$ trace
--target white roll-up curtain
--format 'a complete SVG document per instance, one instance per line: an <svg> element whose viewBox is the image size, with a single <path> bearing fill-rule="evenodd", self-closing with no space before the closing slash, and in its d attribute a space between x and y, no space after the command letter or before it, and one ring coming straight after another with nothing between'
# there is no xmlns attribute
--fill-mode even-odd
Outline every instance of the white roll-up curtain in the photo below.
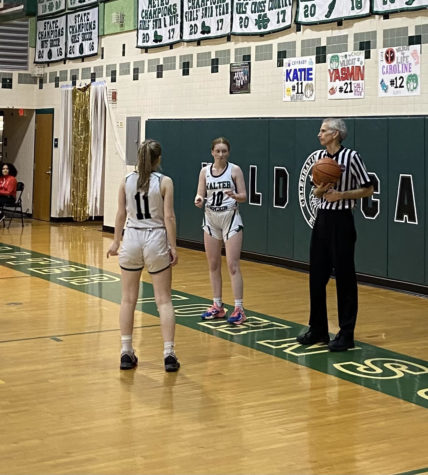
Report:
<svg viewBox="0 0 428 475"><path fill-rule="evenodd" d="M57 212L59 215L67 211L70 204L71 196L71 181L72 159L72 85L61 86L60 132L59 136L59 190L57 204Z"/></svg>
<svg viewBox="0 0 428 475"><path fill-rule="evenodd" d="M100 82L95 82L91 84L90 97L90 118L91 138L90 157L88 175L88 207L89 215L93 217L102 215L101 204L104 162L105 132L106 108L104 97L104 92L106 85L104 81Z"/></svg>

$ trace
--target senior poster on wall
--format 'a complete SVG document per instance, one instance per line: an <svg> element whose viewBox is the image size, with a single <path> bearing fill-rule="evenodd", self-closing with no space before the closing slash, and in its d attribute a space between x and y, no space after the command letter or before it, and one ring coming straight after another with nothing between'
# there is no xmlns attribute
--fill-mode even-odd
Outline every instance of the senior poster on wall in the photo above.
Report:
<svg viewBox="0 0 428 475"><path fill-rule="evenodd" d="M73 13L67 15L67 58L77 58L98 54L98 7L88 10L80 11Z"/></svg>
<svg viewBox="0 0 428 475"><path fill-rule="evenodd" d="M307 101L311 101L315 100L315 56L310 56L306 57L284 59L284 64L283 68L284 72L284 83L283 100L287 102Z"/></svg>
<svg viewBox="0 0 428 475"><path fill-rule="evenodd" d="M292 22L292 0L238 0L233 3L233 21L232 34L266 34L285 29L290 27Z"/></svg>
<svg viewBox="0 0 428 475"><path fill-rule="evenodd" d="M37 16L52 15L61 12L65 10L65 0L37 0Z"/></svg>
<svg viewBox="0 0 428 475"><path fill-rule="evenodd" d="M380 97L391 96L411 96L420 95L420 85L421 81L420 68L421 58L420 49L420 45L392 47L379 50L379 72L378 91Z"/></svg>
<svg viewBox="0 0 428 475"><path fill-rule="evenodd" d="M181 17L180 0L171 0L167 1L159 0L139 0L138 7L138 22L137 47L144 48L167 45L180 41L180 29Z"/></svg>
<svg viewBox="0 0 428 475"><path fill-rule="evenodd" d="M372 12L374 13L385 14L400 11L413 10L420 9L428 7L428 0L373 0Z"/></svg>
<svg viewBox="0 0 428 475"><path fill-rule="evenodd" d="M92 5L98 3L98 0L67 0L67 8L71 9L76 8L80 8Z"/></svg>
<svg viewBox="0 0 428 475"><path fill-rule="evenodd" d="M370 14L370 0L297 0L296 23L307 24L319 23L350 19L358 17L366 16Z"/></svg>
<svg viewBox="0 0 428 475"><path fill-rule="evenodd" d="M241 62L237 63L230 63L230 94L250 93L250 85L251 81L250 68L250 62Z"/></svg>
<svg viewBox="0 0 428 475"><path fill-rule="evenodd" d="M348 52L328 55L327 59L328 71L328 99L360 99L364 98L364 75L365 77L364 51L360 52Z"/></svg>
<svg viewBox="0 0 428 475"><path fill-rule="evenodd" d="M229 35L231 31L231 13L232 9L231 4L232 0L184 0L183 37L183 41L193 41Z"/></svg>
<svg viewBox="0 0 428 475"><path fill-rule="evenodd" d="M41 20L37 21L36 46L35 63L47 63L65 59L66 47L66 15L60 17Z"/></svg>

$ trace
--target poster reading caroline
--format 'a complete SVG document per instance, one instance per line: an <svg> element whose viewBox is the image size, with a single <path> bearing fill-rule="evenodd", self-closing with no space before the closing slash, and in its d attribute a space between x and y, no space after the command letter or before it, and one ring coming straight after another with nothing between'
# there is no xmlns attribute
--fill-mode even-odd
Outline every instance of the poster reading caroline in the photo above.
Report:
<svg viewBox="0 0 428 475"><path fill-rule="evenodd" d="M315 100L315 56L311 56L307 57L284 59L284 82L283 101L289 102L306 101L311 101Z"/></svg>
<svg viewBox="0 0 428 475"><path fill-rule="evenodd" d="M379 51L379 76L378 87L379 97L392 96L411 96L420 95L421 72L420 74L421 62L420 45L413 45L411 46L389 47Z"/></svg>
<svg viewBox="0 0 428 475"><path fill-rule="evenodd" d="M181 17L180 0L139 0L138 5L138 24L137 47L144 48L160 46L176 43L180 40L180 29Z"/></svg>
<svg viewBox="0 0 428 475"><path fill-rule="evenodd" d="M328 99L360 99L364 98L365 75L364 52L350 52L328 55L327 61L328 67Z"/></svg>

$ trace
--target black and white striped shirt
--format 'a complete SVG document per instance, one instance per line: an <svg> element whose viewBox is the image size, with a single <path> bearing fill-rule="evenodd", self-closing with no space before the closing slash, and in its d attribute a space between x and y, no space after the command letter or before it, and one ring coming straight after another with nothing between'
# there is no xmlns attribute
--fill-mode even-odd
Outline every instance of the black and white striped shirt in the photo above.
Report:
<svg viewBox="0 0 428 475"><path fill-rule="evenodd" d="M332 158L337 161L342 168L342 174L341 178L334 187L335 190L342 192L371 186L371 182L363 161L359 154L355 151L342 146L333 156L329 155L327 150L319 150L314 152L311 156L315 161L327 157ZM356 199L346 199L333 202L328 202L323 198L319 198L319 209L337 210L352 209L356 204Z"/></svg>

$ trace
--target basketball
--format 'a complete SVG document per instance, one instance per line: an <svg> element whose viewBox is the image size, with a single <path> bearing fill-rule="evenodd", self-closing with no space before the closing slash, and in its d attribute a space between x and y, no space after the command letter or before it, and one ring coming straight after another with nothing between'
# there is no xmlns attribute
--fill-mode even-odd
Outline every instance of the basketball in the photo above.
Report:
<svg viewBox="0 0 428 475"><path fill-rule="evenodd" d="M312 173L313 181L316 185L331 183L336 183L340 179L342 172L341 166L333 159L326 157L315 162L312 168Z"/></svg>

